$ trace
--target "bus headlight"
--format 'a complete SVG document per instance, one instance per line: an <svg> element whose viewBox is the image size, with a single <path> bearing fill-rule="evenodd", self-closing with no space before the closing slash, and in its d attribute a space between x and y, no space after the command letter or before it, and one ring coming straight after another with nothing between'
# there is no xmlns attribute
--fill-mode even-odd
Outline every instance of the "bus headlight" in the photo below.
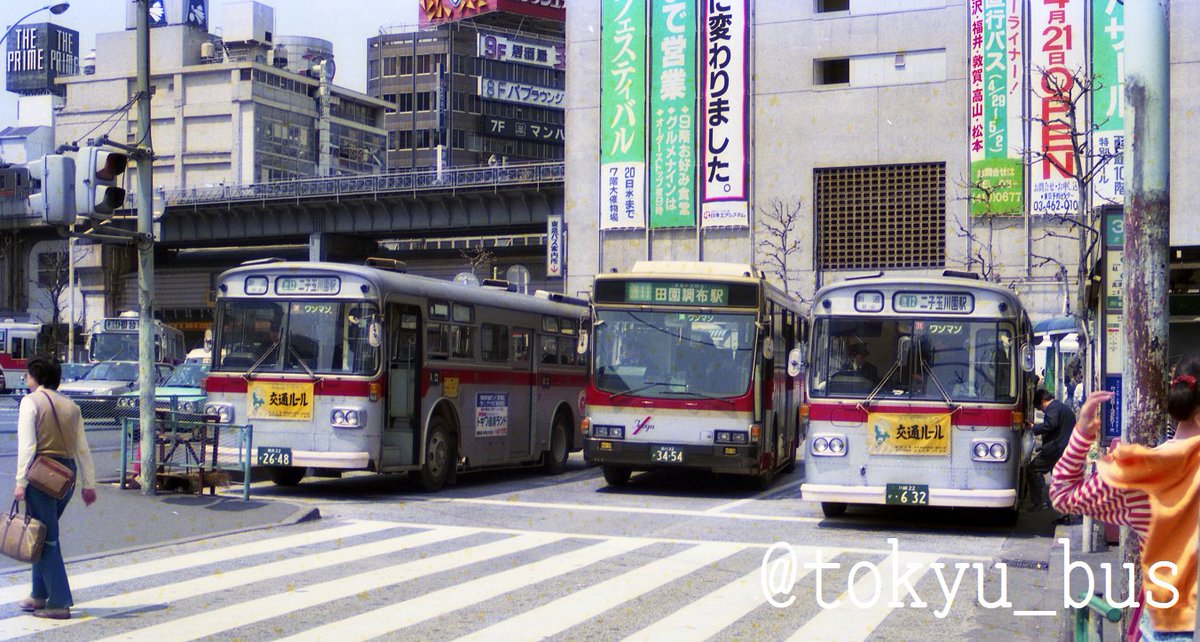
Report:
<svg viewBox="0 0 1200 642"><path fill-rule="evenodd" d="M749 436L747 432L743 431L725 431L719 430L714 432L714 442L718 444L725 444L746 445L749 441Z"/></svg>
<svg viewBox="0 0 1200 642"><path fill-rule="evenodd" d="M594 425L591 429L591 437L610 439L624 439L624 426Z"/></svg>
<svg viewBox="0 0 1200 642"><path fill-rule="evenodd" d="M216 416L220 423L232 423L235 416L233 406L227 403L210 403L205 406L204 415Z"/></svg>
<svg viewBox="0 0 1200 642"><path fill-rule="evenodd" d="M972 442L972 459L976 461L995 463L1008 461L1008 444L1002 440L988 439L977 439Z"/></svg>
<svg viewBox="0 0 1200 642"><path fill-rule="evenodd" d="M330 420L333 427L352 428L361 428L365 421L365 410L360 408L335 408L331 410Z"/></svg>
<svg viewBox="0 0 1200 642"><path fill-rule="evenodd" d="M837 457L846 455L848 446L848 442L844 434L830 434L826 433L813 435L811 442L811 451L813 455L825 457Z"/></svg>
<svg viewBox="0 0 1200 642"><path fill-rule="evenodd" d="M137 404L135 397L123 397L118 399L118 406L122 408L135 408Z"/></svg>

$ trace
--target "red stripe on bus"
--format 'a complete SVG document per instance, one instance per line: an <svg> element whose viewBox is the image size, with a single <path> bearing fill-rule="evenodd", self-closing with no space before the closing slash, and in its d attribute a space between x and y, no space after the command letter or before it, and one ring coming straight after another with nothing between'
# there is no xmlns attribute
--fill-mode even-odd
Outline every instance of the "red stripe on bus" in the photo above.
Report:
<svg viewBox="0 0 1200 642"><path fill-rule="evenodd" d="M953 414L952 425L961 426L1011 427L1012 423L1012 409L961 408ZM812 421L825 421L861 423L867 421L867 412L856 405L823 403L814 403L810 405L809 416ZM944 406L886 406L874 405L872 409L876 412L882 412L898 414L944 414L948 409Z"/></svg>
<svg viewBox="0 0 1200 642"><path fill-rule="evenodd" d="M13 358L7 353L0 353L0 367L7 369L17 369L24 370L27 364L28 359L17 359Z"/></svg>
<svg viewBox="0 0 1200 642"><path fill-rule="evenodd" d="M753 394L749 392L741 397L717 400L694 397L689 397L674 399L648 398L635 395L622 395L613 397L612 393L599 390L589 385L586 394L586 403L589 408L594 407L647 408L670 410L738 411L743 412L754 412Z"/></svg>
<svg viewBox="0 0 1200 642"><path fill-rule="evenodd" d="M372 381L362 380L345 380L326 378L314 383L314 394L329 396L348 396L365 397L369 396L369 387ZM247 393L247 381L239 376L222 376L210 374L206 383L207 391L211 393ZM278 377L262 377L256 376L253 380L258 382L271 383L306 383L311 380L299 379L289 379ZM373 381L377 383L382 383L383 379L379 378Z"/></svg>
<svg viewBox="0 0 1200 642"><path fill-rule="evenodd" d="M477 370L458 367L460 368L430 368L422 371L420 396L425 397L432 386L431 379L431 371L437 371L440 380L444 382L447 377L458 378L459 384L549 388L564 387L582 388L586 383L587 378L584 372L568 373L538 372L534 373L523 370Z"/></svg>

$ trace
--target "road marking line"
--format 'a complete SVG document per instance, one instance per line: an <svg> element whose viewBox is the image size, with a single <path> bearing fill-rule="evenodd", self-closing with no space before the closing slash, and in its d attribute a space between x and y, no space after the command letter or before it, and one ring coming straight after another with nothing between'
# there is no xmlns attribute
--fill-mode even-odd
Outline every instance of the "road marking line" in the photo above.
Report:
<svg viewBox="0 0 1200 642"><path fill-rule="evenodd" d="M859 573L853 589L855 595L860 599L871 596L876 587L880 588L877 599L866 608L859 608L848 600L849 590L838 597L842 604L835 608L824 608L789 638L788 642L807 642L812 641L829 642L856 641L866 639L894 610L889 604L893 596L892 572L897 566L897 556L892 554L873 567L878 570L880 581L877 585L872 572ZM905 553L899 554L899 562L906 565L911 562L920 563L920 568L909 578L914 587L929 569L931 564L939 558L934 555ZM897 597L907 605L911 596L903 589ZM894 571L902 577L906 569L902 567Z"/></svg>
<svg viewBox="0 0 1200 642"><path fill-rule="evenodd" d="M119 640L192 640L217 634L330 602L461 567L551 544L560 539L539 534L528 534L373 570L303 587L298 589L243 602L227 607L199 613L106 638L104 642Z"/></svg>
<svg viewBox="0 0 1200 642"><path fill-rule="evenodd" d="M478 498L438 498L429 502L451 503L530 508L548 508L558 510L569 510L603 512L648 514L763 521L772 521L794 523L822 523L824 518L795 516L759 515L736 513L716 513L703 510L679 509L661 509L655 508L540 502L493 500Z"/></svg>
<svg viewBox="0 0 1200 642"><path fill-rule="evenodd" d="M762 584L762 568L758 567L753 571L714 591L696 601L625 638L624 642L648 642L671 639L705 640L715 635L766 602ZM802 566L796 570L794 580L798 581L810 573L812 569ZM831 550L833 557L841 551Z"/></svg>
<svg viewBox="0 0 1200 642"><path fill-rule="evenodd" d="M327 640L351 641L373 639L541 582L570 573L607 559L628 553L653 543L651 540L628 539L608 540L590 546L430 593L305 631L279 642L309 642Z"/></svg>
<svg viewBox="0 0 1200 642"><path fill-rule="evenodd" d="M804 480L797 480L786 484L761 492L751 497L733 501L710 508L705 511L707 513L718 513L749 503L756 501L768 496L779 494L783 491L802 485Z"/></svg>
<svg viewBox="0 0 1200 642"><path fill-rule="evenodd" d="M108 584L123 583L138 578L216 563L226 562L235 559L368 534L399 527L397 523L365 520L355 520L346 525L328 528L297 534L175 556L162 559L71 576L71 586L74 591ZM28 594L28 585L0 588L0 603L15 601Z"/></svg>
<svg viewBox="0 0 1200 642"><path fill-rule="evenodd" d="M740 546L721 543L711 543L697 546L663 559L655 561L613 578L599 583L515 616L459 639L460 641L521 640L542 639L556 634L599 615L604 612L745 549Z"/></svg>
<svg viewBox="0 0 1200 642"><path fill-rule="evenodd" d="M4 626L0 628L0 640L6 640L34 633L58 629L103 618L107 618L143 609L149 605L168 605L204 594L215 593L257 582L360 561L364 558L397 552L479 533L478 529L447 527L320 553L282 559L278 561L227 572L220 572L189 580L100 599L76 605L72 619L57 621L24 616L3 620ZM90 610L95 610L99 615L89 615Z"/></svg>

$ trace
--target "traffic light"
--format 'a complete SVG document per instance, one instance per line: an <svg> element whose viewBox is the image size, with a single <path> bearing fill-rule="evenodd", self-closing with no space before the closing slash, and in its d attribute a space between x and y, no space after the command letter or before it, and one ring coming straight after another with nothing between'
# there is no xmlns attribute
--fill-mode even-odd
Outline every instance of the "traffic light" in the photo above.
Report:
<svg viewBox="0 0 1200 642"><path fill-rule="evenodd" d="M111 218L114 212L124 207L126 192L120 185L128 164L128 156L121 152L95 147L88 147L80 150L79 158L81 162L77 174L76 193L77 205L76 209L79 215L105 220Z"/></svg>
<svg viewBox="0 0 1200 642"><path fill-rule="evenodd" d="M74 224L76 216L75 173L75 159L62 155L48 155L27 164L27 168L37 193L29 194L29 206L31 211L43 219L47 224L68 226Z"/></svg>

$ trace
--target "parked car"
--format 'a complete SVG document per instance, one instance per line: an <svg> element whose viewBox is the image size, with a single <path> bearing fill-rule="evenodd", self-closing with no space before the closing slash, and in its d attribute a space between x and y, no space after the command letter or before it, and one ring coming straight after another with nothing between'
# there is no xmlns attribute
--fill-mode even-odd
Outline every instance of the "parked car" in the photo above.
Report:
<svg viewBox="0 0 1200 642"><path fill-rule="evenodd" d="M62 366L62 374L60 383L64 384L82 379L93 367L96 364L90 363L64 363Z"/></svg>
<svg viewBox="0 0 1200 642"><path fill-rule="evenodd" d="M185 363L175 368L173 372L155 388L156 410L160 412L173 410L182 413L199 415L203 413L206 400L205 382L210 368L209 363ZM118 401L118 417L136 417L140 398L140 391L132 391L123 395Z"/></svg>
<svg viewBox="0 0 1200 642"><path fill-rule="evenodd" d="M81 379L60 385L59 392L73 398L79 406L85 420L112 419L116 417L117 404L114 398L138 389L139 363L132 361L107 361L98 363ZM156 364L156 382L170 375L171 367L163 364Z"/></svg>

